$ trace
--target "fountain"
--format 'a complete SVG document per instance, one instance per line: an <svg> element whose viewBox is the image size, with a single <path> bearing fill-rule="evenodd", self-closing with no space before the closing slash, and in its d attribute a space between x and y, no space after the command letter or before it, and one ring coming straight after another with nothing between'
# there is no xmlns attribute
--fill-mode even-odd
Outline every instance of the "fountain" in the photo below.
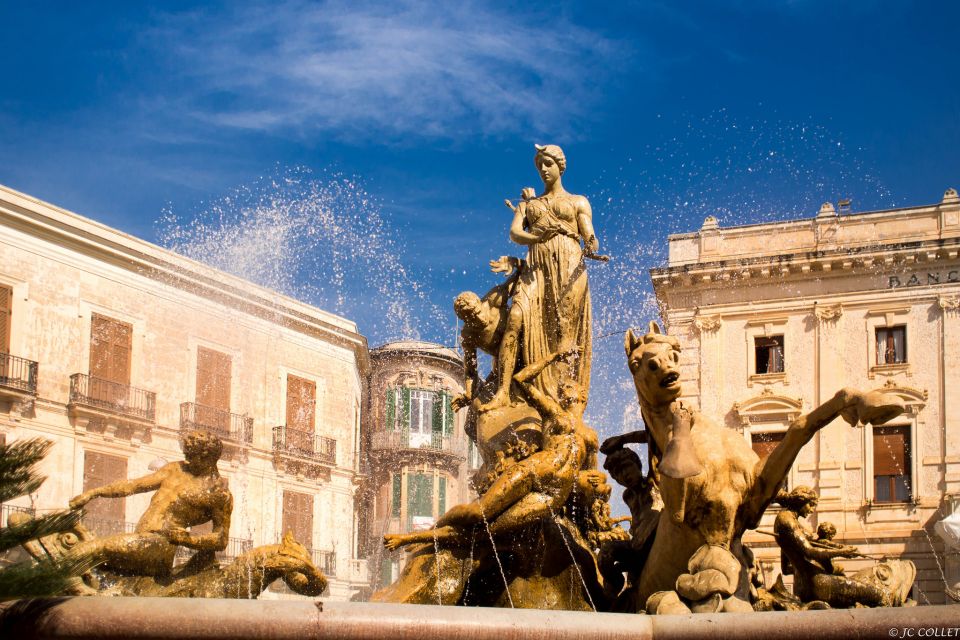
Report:
<svg viewBox="0 0 960 640"><path fill-rule="evenodd" d="M764 461L742 440L680 400L679 339L663 334L655 323L643 337L627 330L625 350L646 429L600 441L585 421L593 351L588 270L604 267L588 201L562 189L566 158L558 146L537 147L536 164L545 188L539 196L524 188L518 203L506 202L514 214L510 238L529 249L524 259L506 256L490 261L491 269L508 277L483 296L462 293L454 306L461 321L468 384L454 405L468 409L468 429L483 454L484 464L476 478L477 500L451 508L428 530L386 537L385 546L411 549L400 578L373 595L374 604L350 606L325 603L256 603L258 610L225 603L185 603L176 615L158 609L143 616L148 627L190 617L195 620L179 629L181 635L254 637L277 629L261 626L265 616L288 636L310 633L327 637L394 635L489 637L524 624L518 635L540 637L548 624L561 626L555 636L607 631L613 637L676 632L705 635L767 632L772 638L814 625L843 637L855 626L890 635L893 629L947 626L956 609L910 607L898 612L803 612L798 609L906 604L914 573L912 562L882 561L868 571L845 576L831 559L857 555L857 548L831 543L828 529L815 536L799 522L817 496L802 487L779 491L801 447L838 416L852 425L881 425L903 412L904 404L893 392L844 389L817 408L796 417L784 439ZM263 577L251 578L249 566L268 563L249 556L247 573L203 565L190 575L143 569L128 590L143 595L173 595L255 597L255 591L231 588L244 581L262 588ZM773 533L797 572L797 594L758 585L758 571L742 538L775 499L783 505ZM70 601L40 619L42 634L103 633L100 616L118 623L113 629L131 632L130 616L141 604ZM287 583L309 595L322 591L323 576L288 537L277 549L260 549L258 557L285 555L300 559ZM632 523L627 535L610 515L610 485L598 466L598 452L607 453L607 469L627 489ZM130 569L108 552L112 543L144 542L139 537L100 541L81 535L73 553L98 557L105 571ZM209 537L182 536L170 528L165 544L195 547L199 557L221 544L219 514ZM568 613L509 612L478 621L469 609L436 609L426 604L564 610ZM3 623L21 632L37 609L9 607ZM481 351L493 358L493 372L483 381L476 362ZM647 445L646 475L628 443ZM774 631L755 610L778 610ZM630 615L590 618L569 612L622 612ZM699 616L656 619L634 615L695 613ZM145 526L133 535L153 539L162 534ZM152 561L146 551L130 549L138 559ZM220 628L203 627L219 617L225 620ZM108 576L122 585L130 576ZM225 588L200 588L218 581ZM396 608L393 603L426 605Z"/></svg>

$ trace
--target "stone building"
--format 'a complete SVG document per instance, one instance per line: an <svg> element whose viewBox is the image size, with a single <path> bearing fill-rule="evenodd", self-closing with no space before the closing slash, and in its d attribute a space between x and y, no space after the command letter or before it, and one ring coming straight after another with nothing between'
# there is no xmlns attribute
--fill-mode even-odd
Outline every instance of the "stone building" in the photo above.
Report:
<svg viewBox="0 0 960 640"><path fill-rule="evenodd" d="M469 486L470 474L480 466L479 452L464 433L465 411L453 412L451 399L464 391L463 359L455 350L436 344L418 341L402 341L389 343L371 350L367 403L364 413L363 446L366 461L365 506L362 510L362 530L366 532L362 550L371 566L371 583L374 588L391 583L398 575L404 556L404 551L388 553L382 547L382 536L386 533L401 533L429 528L450 506L471 500L474 496Z"/></svg>
<svg viewBox="0 0 960 640"><path fill-rule="evenodd" d="M946 513L946 500L960 491L960 199L951 188L939 204L841 215L828 202L813 219L723 228L710 216L698 232L669 236L669 265L650 272L668 331L681 339L684 400L741 433L762 457L776 446L792 418L817 406L846 385L866 390L884 388L904 399L908 411L884 426L852 428L839 418L825 428L802 450L788 478L789 485L812 485L820 494L820 503L812 523L830 521L838 528L838 540L858 546L863 553L911 558L919 567L914 596L919 602L944 602L943 549L932 528ZM779 572L779 552L770 537L754 532L745 537L761 561L769 585ZM769 510L760 528L770 532L776 509ZM858 569L866 561L843 561L846 569Z"/></svg>
<svg viewBox="0 0 960 640"><path fill-rule="evenodd" d="M226 445L219 469L229 483L235 503L226 558L258 545L275 543L288 530L312 552L315 562L331 577L330 598L347 599L367 585L366 562L358 559L355 503L362 390L368 367L367 344L354 323L12 190L0 186L0 437L9 440L39 435L55 443L41 470L49 477L37 493L2 506L4 524L11 510L64 508L71 496L114 480L143 476L166 462L182 459L178 438L189 429L216 432ZM122 499L98 499L87 505L87 524L100 535L131 529L151 498L149 493ZM264 595L283 598L283 587Z"/></svg>

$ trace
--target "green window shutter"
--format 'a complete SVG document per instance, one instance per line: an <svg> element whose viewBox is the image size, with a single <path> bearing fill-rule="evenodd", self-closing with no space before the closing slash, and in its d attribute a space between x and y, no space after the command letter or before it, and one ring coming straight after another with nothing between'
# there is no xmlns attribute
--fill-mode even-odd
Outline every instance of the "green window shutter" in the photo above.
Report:
<svg viewBox="0 0 960 640"><path fill-rule="evenodd" d="M455 419L455 415L452 406L452 396L445 392L442 395L444 410L444 427L443 431L446 436L453 436L453 431Z"/></svg>
<svg viewBox="0 0 960 640"><path fill-rule="evenodd" d="M408 474L408 514L411 516L432 517L433 513L433 474Z"/></svg>
<svg viewBox="0 0 960 640"><path fill-rule="evenodd" d="M401 474L395 472L392 476L392 492L391 513L392 517L399 518L401 514L402 478Z"/></svg>
<svg viewBox="0 0 960 640"><path fill-rule="evenodd" d="M443 476L438 476L438 516L443 515L446 511L446 478Z"/></svg>
<svg viewBox="0 0 960 640"><path fill-rule="evenodd" d="M394 431L396 428L396 390L392 388L386 390L386 416L385 431Z"/></svg>
<svg viewBox="0 0 960 640"><path fill-rule="evenodd" d="M433 393L431 425L432 435L432 445L437 448L441 446L444 422L444 414L443 393Z"/></svg>
<svg viewBox="0 0 960 640"><path fill-rule="evenodd" d="M401 401L401 429L403 433L408 435L409 433L411 410L411 389L404 387L400 389ZM407 444L405 436L404 443Z"/></svg>
<svg viewBox="0 0 960 640"><path fill-rule="evenodd" d="M393 581L393 561L388 557L383 557L381 561L381 585L390 585Z"/></svg>

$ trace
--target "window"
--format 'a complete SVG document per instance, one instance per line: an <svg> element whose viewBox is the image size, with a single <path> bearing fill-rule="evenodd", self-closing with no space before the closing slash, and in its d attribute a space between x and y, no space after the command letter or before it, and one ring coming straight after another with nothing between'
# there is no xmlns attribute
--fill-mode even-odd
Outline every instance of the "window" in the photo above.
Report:
<svg viewBox="0 0 960 640"><path fill-rule="evenodd" d="M225 435L230 433L231 359L229 355L210 349L197 346L196 396L196 422L207 428L221 432Z"/></svg>
<svg viewBox="0 0 960 640"><path fill-rule="evenodd" d="M432 428L432 422L435 394L430 391L415 390L410 393L409 431L411 447L418 447L431 444Z"/></svg>
<svg viewBox="0 0 960 640"><path fill-rule="evenodd" d="M313 549L313 495L284 490L283 495L282 533L291 532L296 540L309 549Z"/></svg>
<svg viewBox="0 0 960 640"><path fill-rule="evenodd" d="M434 478L433 474L424 474L412 473L407 475L407 507L409 530L426 530L434 525L433 509L433 490Z"/></svg>
<svg viewBox="0 0 960 640"><path fill-rule="evenodd" d="M445 391L437 391L414 389L402 387L386 390L386 412L385 430L390 431L402 430L407 434L403 446L414 448L426 447L443 448L443 437L452 435L455 419L451 404L452 396Z"/></svg>
<svg viewBox="0 0 960 640"><path fill-rule="evenodd" d="M785 436L785 431L777 432L764 432L751 434L751 442L753 450L757 454L761 461L765 460L783 440Z"/></svg>
<svg viewBox="0 0 960 640"><path fill-rule="evenodd" d="M784 372L784 338L782 334L775 336L757 336L754 338L755 352L755 370L756 374L763 374L780 373Z"/></svg>
<svg viewBox="0 0 960 640"><path fill-rule="evenodd" d="M876 328L876 365L902 364L907 362L906 327L904 324L899 326Z"/></svg>
<svg viewBox="0 0 960 640"><path fill-rule="evenodd" d="M910 427L906 425L873 427L873 464L874 486L874 503L895 503L910 502L912 498L912 480L910 434Z"/></svg>
<svg viewBox="0 0 960 640"><path fill-rule="evenodd" d="M90 375L99 379L126 385L130 384L130 366L132 342L132 325L93 313L91 321L90 366Z"/></svg>
<svg viewBox="0 0 960 640"><path fill-rule="evenodd" d="M391 516L398 519L401 515L402 501L402 476L398 473L392 473L392 480L391 507Z"/></svg>
<svg viewBox="0 0 960 640"><path fill-rule="evenodd" d="M287 375L286 408L287 445L308 452L314 452L313 439L315 428L316 382L292 375Z"/></svg>
<svg viewBox="0 0 960 640"><path fill-rule="evenodd" d="M771 432L755 432L751 433L751 446L762 462L766 460L770 455L784 439L786 431L773 431ZM789 483L786 478L783 484L785 489Z"/></svg>
<svg viewBox="0 0 960 640"><path fill-rule="evenodd" d="M85 508L84 524L99 537L125 532L125 498L101 498L89 502ZM104 454L86 450L84 457L83 491L88 491L127 478L127 458Z"/></svg>
<svg viewBox="0 0 960 640"><path fill-rule="evenodd" d="M0 353L9 353L10 349L11 320L12 314L12 288L0 285Z"/></svg>

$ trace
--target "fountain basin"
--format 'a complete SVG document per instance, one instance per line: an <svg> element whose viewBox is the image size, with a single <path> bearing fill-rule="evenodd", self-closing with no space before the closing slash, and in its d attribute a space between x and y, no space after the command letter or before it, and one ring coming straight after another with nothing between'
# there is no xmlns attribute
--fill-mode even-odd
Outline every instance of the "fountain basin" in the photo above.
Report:
<svg viewBox="0 0 960 640"><path fill-rule="evenodd" d="M225 640L307 638L347 640L375 639L426 640L557 640L592 638L635 640L685 638L739 638L790 639L813 636L830 639L912 637L960 637L960 604L898 608L662 616L532 610L510 610L481 608L312 601L248 601L209 599L119 598L72 597L24 600L0 604L0 637L22 639L155 639L172 640L182 638Z"/></svg>

